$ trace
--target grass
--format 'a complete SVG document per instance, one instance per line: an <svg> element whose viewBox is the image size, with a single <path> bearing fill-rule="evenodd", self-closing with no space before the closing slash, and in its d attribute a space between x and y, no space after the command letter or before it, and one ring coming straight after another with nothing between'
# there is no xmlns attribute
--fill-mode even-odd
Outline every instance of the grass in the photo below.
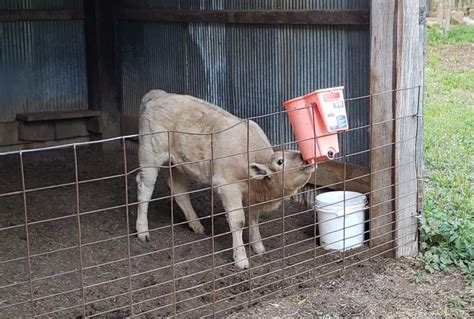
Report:
<svg viewBox="0 0 474 319"><path fill-rule="evenodd" d="M456 265L466 274L469 282L474 284L474 206L473 202L474 160L474 70L453 65L449 54L462 54L456 52L457 46L474 43L474 28L461 26L451 28L448 38L443 37L439 28L428 29L428 62L426 68L426 80L425 85L426 95L424 115L424 152L426 168L425 173L425 196L424 219L421 229L421 243L422 251L419 256L425 270L430 272L447 269L450 265Z"/></svg>
<svg viewBox="0 0 474 319"><path fill-rule="evenodd" d="M442 30L438 27L434 27L429 29L427 35L428 45L432 47L437 46L441 44L469 43L474 43L474 28L465 26L451 26L448 36L444 36Z"/></svg>

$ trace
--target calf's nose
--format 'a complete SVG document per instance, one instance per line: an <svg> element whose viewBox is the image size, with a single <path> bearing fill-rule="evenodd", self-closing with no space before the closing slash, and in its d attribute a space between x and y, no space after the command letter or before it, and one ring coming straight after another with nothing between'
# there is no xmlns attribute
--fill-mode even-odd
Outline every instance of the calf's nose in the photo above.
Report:
<svg viewBox="0 0 474 319"><path fill-rule="evenodd" d="M303 157L301 151L299 154L299 158L304 162L306 162Z"/></svg>

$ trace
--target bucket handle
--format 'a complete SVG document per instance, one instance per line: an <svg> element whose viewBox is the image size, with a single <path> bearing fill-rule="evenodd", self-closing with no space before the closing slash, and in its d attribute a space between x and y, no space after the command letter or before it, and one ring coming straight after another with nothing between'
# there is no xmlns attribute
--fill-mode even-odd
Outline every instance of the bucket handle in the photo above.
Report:
<svg viewBox="0 0 474 319"><path fill-rule="evenodd" d="M366 196L364 194L364 199L363 203L364 205L363 209L360 210L364 210L368 208L368 200ZM344 209L341 213L341 211L336 212L335 215L339 217L344 216ZM354 198L356 198L355 196Z"/></svg>
<svg viewBox="0 0 474 319"><path fill-rule="evenodd" d="M364 194L364 207L367 208L368 206L368 200L366 196Z"/></svg>

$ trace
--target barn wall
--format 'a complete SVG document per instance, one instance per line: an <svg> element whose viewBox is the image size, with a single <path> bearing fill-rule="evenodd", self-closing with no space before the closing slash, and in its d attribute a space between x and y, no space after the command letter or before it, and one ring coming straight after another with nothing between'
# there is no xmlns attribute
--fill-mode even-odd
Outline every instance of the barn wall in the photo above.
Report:
<svg viewBox="0 0 474 319"><path fill-rule="evenodd" d="M369 0L119 0L122 6L126 8L150 8L173 9L200 10L254 10L277 9L302 10L305 9L369 9Z"/></svg>
<svg viewBox="0 0 474 319"><path fill-rule="evenodd" d="M0 122L14 120L16 113L42 111L56 111L82 109L88 109L87 95L84 29L83 21L35 21L13 22L0 22ZM0 10L59 9L82 9L82 0L0 0Z"/></svg>
<svg viewBox="0 0 474 319"><path fill-rule="evenodd" d="M148 23L119 21L117 27L119 41L121 102L125 123L135 123L140 98L148 89L161 88L173 92L190 94L217 104L241 117L261 116L281 109L281 102L319 88L344 85L347 98L369 94L369 26L348 26L258 25L194 23ZM56 111L88 108L84 27L84 20L64 21L0 22L0 71L0 122L13 120L18 112ZM123 0L117 2L117 6L128 8L158 8L192 10L313 9L369 9L369 0L314 0L289 1L285 0ZM83 0L0 0L0 9L82 9ZM285 116L280 126L280 116L273 116L255 120L265 129L273 144L294 140ZM368 100L358 100L347 103L351 128L368 125ZM347 145L348 154L368 149L368 130L349 132L347 140L341 139L341 147ZM368 165L368 153L349 158L352 163Z"/></svg>
<svg viewBox="0 0 474 319"><path fill-rule="evenodd" d="M127 120L133 123L136 119L140 99L149 89L160 88L172 92L190 94L216 104L243 118L258 116L281 110L282 101L304 94L315 89L342 85L346 87L346 97L358 97L369 93L369 71L370 43L368 26L332 26L211 24L207 23L148 23L120 21L118 34L121 51L121 79L123 112ZM337 1L196 1L185 0L181 1L139 1L123 0L120 5L129 8L153 8L197 10L296 9L369 9L368 1L341 0ZM292 140L291 130L285 119L282 138L278 116L257 119L274 145ZM347 103L351 128L369 124L369 100L365 99ZM350 154L368 149L368 130L358 130L348 134L348 138L342 144L346 145ZM350 158L350 162L367 166L369 154L362 154Z"/></svg>

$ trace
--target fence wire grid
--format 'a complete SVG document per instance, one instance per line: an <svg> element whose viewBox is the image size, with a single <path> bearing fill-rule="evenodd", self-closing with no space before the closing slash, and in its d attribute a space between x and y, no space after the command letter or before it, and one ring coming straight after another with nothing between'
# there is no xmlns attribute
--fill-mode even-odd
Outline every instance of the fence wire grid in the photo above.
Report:
<svg viewBox="0 0 474 319"><path fill-rule="evenodd" d="M381 145L369 145L366 149L351 153L347 153L347 136L358 129L372 135L377 127L392 129L404 121L420 117L420 86L345 99L347 109L352 101L366 99L373 103L373 99L382 95L418 94L418 105L413 105L411 114L404 114L377 122L372 119L366 124L338 133L341 152L334 159L319 162L310 182L295 195L287 196L283 192L277 200L282 204L276 211L262 214L258 223L266 250L261 256L252 253L248 232L249 211L259 204L241 203L246 215L244 242L250 268L241 270L234 267L231 234L225 217L230 211L225 211L216 194L216 187L212 181L214 162L225 157L212 157L183 163L167 163L161 167L153 196L149 201L148 217L151 237L149 242L138 242L135 222L138 202L135 177L140 169L135 151L138 134L109 139L42 148L0 153L0 237L0 317L26 316L37 317L85 317L90 318L107 316L137 318L168 317L220 317L294 288L308 287L325 277L345 270L380 256L392 253L398 248L417 239L417 199L405 207L395 207L396 200L406 197L417 198L418 188L399 194L394 189L410 183L418 184L420 177L414 174L408 179L391 182L376 188L369 185L361 192L368 200L363 227L364 240L362 247L345 247L344 251L326 250L324 246L347 240L345 224L348 213L343 216L344 226L331 232L343 231L343 238L329 243L322 243L314 200L316 195L333 189L357 191L356 186L398 169L418 166L417 157L405 162L393 161L390 165L374 170L369 163L365 173L349 177L350 158L362 154L372 154L376 151L391 152L407 143L414 148L418 145L418 126L414 135L391 141ZM192 182L188 191L200 221L206 229L206 234L194 234L174 201L175 197L185 193L174 193L172 178L170 187L165 183L173 168L205 162L210 164L210 186ZM271 148L295 148L298 141L286 141L284 120L288 111L280 111L243 120L236 125L249 125L249 120L257 121L262 118L274 118L282 133L280 141ZM343 178L324 185L318 180L318 171L333 160L342 166ZM101 152L106 143L120 143L121 152ZM411 211L404 220L394 218L399 210ZM247 132L247 152L228 156L250 156L249 141ZM385 200L374 202L373 197L382 194L388 194ZM402 238L398 235L403 228L414 230ZM249 173L247 178L229 184L250 183L251 178ZM167 131L155 134L187 134L192 133ZM205 134L211 139L220 132ZM377 209L379 213L375 216L371 212Z"/></svg>

